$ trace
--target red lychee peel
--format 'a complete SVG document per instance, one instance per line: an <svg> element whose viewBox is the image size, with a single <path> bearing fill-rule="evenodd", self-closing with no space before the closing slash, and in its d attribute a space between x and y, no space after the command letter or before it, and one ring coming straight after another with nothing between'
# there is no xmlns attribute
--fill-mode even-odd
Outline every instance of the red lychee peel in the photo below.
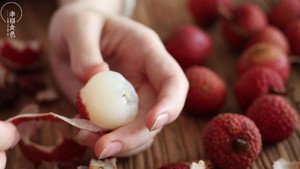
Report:
<svg viewBox="0 0 300 169"><path fill-rule="evenodd" d="M88 112L87 112L85 104L83 103L80 95L80 91L77 96L77 102L76 104L78 112L79 110L80 116L80 117L88 120L90 119L89 116Z"/></svg>
<svg viewBox="0 0 300 169"><path fill-rule="evenodd" d="M226 86L223 80L214 72L207 68L199 66L193 66L185 70L186 76L190 84L185 106L187 110L195 114L204 116L207 115L211 115L217 112L221 108L225 101L226 97Z"/></svg>
<svg viewBox="0 0 300 169"><path fill-rule="evenodd" d="M32 47L27 46L22 50L19 49L14 46L11 43L8 39L4 39L1 44L0 47L0 54L5 64L6 62L8 66L19 69L24 69L34 65L39 59L40 58L41 48L35 49L30 48ZM29 42L25 42L21 41L18 43L27 43Z"/></svg>
<svg viewBox="0 0 300 169"><path fill-rule="evenodd" d="M104 130L96 126L89 121L85 119L73 118L67 118L57 114L51 113L37 113L35 114L20 114L7 120L6 121L11 123L15 125L20 133L21 137L19 143L20 143L20 147L25 156L29 159L35 163L39 164L43 161L62 161L81 158L85 149L85 148L78 143L71 139L67 138L63 139L61 135L57 135L60 137L56 137L57 141L56 145L50 147L48 146L44 146L33 143L30 139L35 133L38 125L29 124L25 122L40 121L65 122L77 128L86 130L92 132L100 132Z"/></svg>
<svg viewBox="0 0 300 169"><path fill-rule="evenodd" d="M242 54L238 62L237 70L239 75L241 75L247 71L247 70L253 68L251 67L261 66L270 68L276 71L280 74L284 81L287 81L290 74L290 64L288 60L288 56L281 50L269 44L265 43L260 43L253 46L252 46L246 50Z"/></svg>
<svg viewBox="0 0 300 169"><path fill-rule="evenodd" d="M42 161L46 161L50 162L55 161L64 161L74 159L81 159L83 156L86 149L86 147L82 146L78 143L71 139L69 139L65 138L61 144L57 145L53 151L47 151L39 147L29 144L27 144L22 140L19 141L20 148L25 157L36 164L40 164Z"/></svg>
<svg viewBox="0 0 300 169"><path fill-rule="evenodd" d="M271 69L263 67L255 67L251 69L250 69L239 78L235 86L235 91L237 99L240 105L243 109L247 109L255 99L262 95L274 92L277 92L284 93L285 91L284 81L282 79L279 74Z"/></svg>
<svg viewBox="0 0 300 169"><path fill-rule="evenodd" d="M255 100L252 104L247 111L246 115L255 122L260 131L264 142L272 143L276 143L288 138L295 131L297 127L298 121L298 114L296 110L292 106L288 104L284 97L272 94L267 94L269 95L264 95Z"/></svg>
<svg viewBox="0 0 300 169"><path fill-rule="evenodd" d="M210 160L221 168L232 169L244 169L250 166L257 157L260 152L262 147L261 138L259 131L254 122L245 116L236 114L228 113L224 113L226 114L221 114L212 119L203 130L203 142L205 151L208 156ZM248 143L250 148L245 149L241 150L236 150L233 145L236 138L242 139Z"/></svg>
<svg viewBox="0 0 300 169"><path fill-rule="evenodd" d="M46 113L28 114L21 114L13 117L7 120L6 121L10 122L16 126L17 126L25 122L34 121L40 120L57 122L58 121L65 122L77 128L86 130L92 132L96 132L105 131L105 130L99 127L98 127L89 121L90 120L75 118L69 118L53 113L49 112L51 113Z"/></svg>
<svg viewBox="0 0 300 169"><path fill-rule="evenodd" d="M183 25L175 30L168 38L165 42L165 46L167 50L175 59L181 66L184 69L190 66L195 65L204 64L210 58L212 51L212 42L210 37L201 29L195 26L191 25Z"/></svg>

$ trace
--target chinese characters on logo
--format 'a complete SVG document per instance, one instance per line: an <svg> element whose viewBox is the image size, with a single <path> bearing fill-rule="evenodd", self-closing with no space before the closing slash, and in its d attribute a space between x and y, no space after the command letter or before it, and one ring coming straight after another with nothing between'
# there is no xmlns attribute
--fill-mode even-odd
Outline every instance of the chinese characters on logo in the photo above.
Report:
<svg viewBox="0 0 300 169"><path fill-rule="evenodd" d="M12 38L16 38L16 23L19 22L22 17L22 8L15 2L7 2L1 7L0 12L0 16L2 20L6 23L6 36Z"/></svg>
<svg viewBox="0 0 300 169"><path fill-rule="evenodd" d="M15 16L15 11L10 11L9 13L8 11L7 22L7 36L11 38L15 38L16 37L15 30L15 25L16 21Z"/></svg>

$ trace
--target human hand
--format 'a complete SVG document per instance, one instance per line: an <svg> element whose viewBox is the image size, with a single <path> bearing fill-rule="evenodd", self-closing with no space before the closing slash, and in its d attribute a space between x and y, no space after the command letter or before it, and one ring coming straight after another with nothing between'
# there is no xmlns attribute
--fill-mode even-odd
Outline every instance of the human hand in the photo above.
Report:
<svg viewBox="0 0 300 169"><path fill-rule="evenodd" d="M94 148L97 156L103 158L110 156L128 156L139 152L149 147L152 143L154 137L164 125L174 121L180 113L184 104L188 88L188 83L182 70L173 58L168 54L156 33L150 29L134 21L124 17L100 11L88 6L71 4L64 7L57 11L52 20L50 27L49 36L52 47L50 60L54 76L58 84L69 99L75 103L77 93L86 81L93 75L98 72L111 69L120 73L133 85L139 96L139 112L137 118L132 122L124 126L102 136L84 131L80 131L78 137L86 144Z"/></svg>
<svg viewBox="0 0 300 169"><path fill-rule="evenodd" d="M4 169L6 164L6 156L4 151L10 148L15 146L19 140L19 134L17 130L13 124L9 123L8 122L0 121L0 169Z"/></svg>

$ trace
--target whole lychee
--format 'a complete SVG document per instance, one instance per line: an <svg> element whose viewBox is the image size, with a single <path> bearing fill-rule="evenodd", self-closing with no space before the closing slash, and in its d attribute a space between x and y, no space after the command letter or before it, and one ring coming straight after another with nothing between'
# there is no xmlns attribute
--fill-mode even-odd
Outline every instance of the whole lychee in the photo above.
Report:
<svg viewBox="0 0 300 169"><path fill-rule="evenodd" d="M247 111L246 115L255 122L260 131L262 138L264 142L272 143L276 143L282 141L290 136L296 130L298 122L298 115L296 110L286 101L284 97L277 95L272 94L268 94L260 97L256 99Z"/></svg>
<svg viewBox="0 0 300 169"><path fill-rule="evenodd" d="M253 36L247 46L248 49L249 47L259 43L267 43L281 49L287 54L289 54L290 48L288 40L285 36L283 32L277 28L272 26L268 26L264 28L264 29Z"/></svg>
<svg viewBox="0 0 300 169"><path fill-rule="evenodd" d="M165 42L165 46L167 50L176 60L181 66L184 69L190 66L195 65L203 64L210 58L212 51L212 42L210 36L201 29L195 26L191 25L183 25L178 28L169 36Z"/></svg>
<svg viewBox="0 0 300 169"><path fill-rule="evenodd" d="M237 82L235 86L235 91L237 99L240 105L243 109L247 109L252 103L255 99L265 94L272 93L284 93L285 89L284 82L278 73L273 70L269 68L263 67L254 67L249 70L240 77Z"/></svg>
<svg viewBox="0 0 300 169"><path fill-rule="evenodd" d="M266 17L260 8L256 6L251 4L246 3L238 6L230 10L228 13L230 13L230 16L225 17L222 19L221 28L223 36L227 43L234 47L241 49L244 48L244 47L253 35L262 30L266 27L267 23L267 21Z"/></svg>
<svg viewBox="0 0 300 169"><path fill-rule="evenodd" d="M285 33L291 47L291 50L293 54L299 56L300 58L300 19L298 20L296 20L288 24L285 29ZM300 4L300 1L299 2Z"/></svg>
<svg viewBox="0 0 300 169"><path fill-rule="evenodd" d="M197 115L211 115L217 112L221 108L225 101L226 97L226 86L224 82L216 73L209 69L204 67L198 66L193 66L187 69L186 69L185 73L190 85L189 88L185 105L185 108L189 111Z"/></svg>
<svg viewBox="0 0 300 169"><path fill-rule="evenodd" d="M221 5L226 8L229 8L231 0L189 0L189 7L192 15L199 24L203 26L208 26L214 23L220 16L219 12L218 11L218 6Z"/></svg>
<svg viewBox="0 0 300 169"><path fill-rule="evenodd" d="M268 16L270 23L280 28L280 29L284 29L287 24L296 19L299 19L300 17L300 1L298 0L280 0L278 3L273 6L269 12Z"/></svg>
<svg viewBox="0 0 300 169"><path fill-rule="evenodd" d="M290 63L289 63L287 54L281 50L274 46L266 43L259 43L245 50L242 54L238 62L237 71L238 69L238 74L241 75L247 71L249 69L256 66L262 66L270 68L276 71L281 75L285 82L286 81L287 81L290 74Z"/></svg>
<svg viewBox="0 0 300 169"><path fill-rule="evenodd" d="M250 166L252 163L258 156L261 150L262 146L261 136L258 129L255 124L252 120L245 116L231 113L225 113L217 116L212 119L203 130L203 143L205 151L210 160L221 168L224 169L244 169Z"/></svg>

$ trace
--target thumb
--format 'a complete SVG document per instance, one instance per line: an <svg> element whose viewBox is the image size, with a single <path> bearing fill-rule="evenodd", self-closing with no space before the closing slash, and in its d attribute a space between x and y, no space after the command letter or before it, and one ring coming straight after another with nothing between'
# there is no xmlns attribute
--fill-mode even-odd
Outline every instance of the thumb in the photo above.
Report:
<svg viewBox="0 0 300 169"><path fill-rule="evenodd" d="M1 121L0 122L0 131L1 129L0 136L0 152L12 147L16 145L19 140L19 134L16 128L13 124L7 122Z"/></svg>
<svg viewBox="0 0 300 169"><path fill-rule="evenodd" d="M72 25L72 29L67 29L65 32L65 40L69 48L71 68L75 76L81 81L85 82L92 76L96 73L103 71L109 70L108 64L104 62L100 49L100 44L101 34L104 23L104 17L100 17L96 14L86 12L88 13L82 13L76 14L72 17L70 22Z"/></svg>
<svg viewBox="0 0 300 169"><path fill-rule="evenodd" d="M7 161L6 156L4 151L0 151L0 169L5 169L6 161Z"/></svg>

